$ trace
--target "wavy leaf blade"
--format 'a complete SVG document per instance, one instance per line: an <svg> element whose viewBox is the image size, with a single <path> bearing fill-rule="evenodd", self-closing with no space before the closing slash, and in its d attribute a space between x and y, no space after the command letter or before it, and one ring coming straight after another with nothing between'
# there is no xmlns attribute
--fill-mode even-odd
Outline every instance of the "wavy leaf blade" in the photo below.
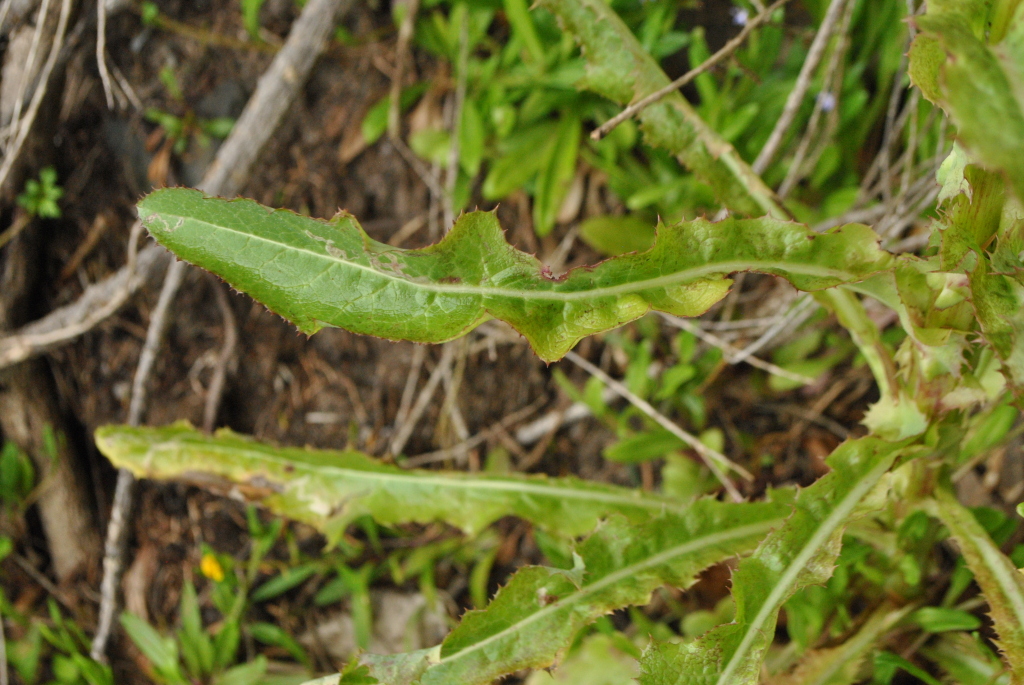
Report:
<svg viewBox="0 0 1024 685"><path fill-rule="evenodd" d="M1017 684L1024 683L1024 577L1005 554L995 545L990 536L969 510L959 503L954 494L945 488L938 488L934 499L929 503L932 513L944 523L956 541L983 594L988 602L995 629L999 636L998 645L1003 652L1011 674L1011 683Z"/></svg>
<svg viewBox="0 0 1024 685"><path fill-rule="evenodd" d="M986 43L985 29L989 13L988 3L973 2L928 3L928 12L914 20L923 33L916 37L910 52L910 75L928 99L940 104L951 116L958 126L958 136L988 168L1003 172L1019 198L1024 199L1024 8L1019 7L1007 24L987 36L995 45Z"/></svg>
<svg viewBox="0 0 1024 685"><path fill-rule="evenodd" d="M453 472L406 470L382 463L362 453L269 446L223 429L211 437L183 423L160 428L102 427L96 431L96 445L116 466L130 469L136 476L162 479L199 478L205 482L222 480L252 489L252 495L275 512L310 524L326 532L329 539L340 536L350 520L368 514L384 525L441 520L473 534L505 515L516 515L546 529L568 537L589 533L600 519L616 513L633 522L643 522L664 512L685 511L685 505L670 499L633 490L574 479L531 476L492 476Z"/></svg>
<svg viewBox="0 0 1024 685"><path fill-rule="evenodd" d="M717 198L733 211L752 216L768 215L780 219L789 218L789 214L775 194L750 167L731 145L706 124L680 93L672 93L638 114L647 144L668 150L714 190ZM587 75L580 85L620 104L636 101L669 84L669 79L611 7L601 0L542 0L541 5L556 14L564 27L578 42L587 61Z"/></svg>
<svg viewBox="0 0 1024 685"><path fill-rule="evenodd" d="M737 610L735 622L717 628L688 644L655 643L646 651L641 663L642 685L756 685L760 677L761 663L773 637L779 609L798 588L827 581L840 548L842 529L862 500L876 485L907 443L891 443L872 436L843 443L827 460L833 471L799 493L795 501L795 511L782 527L772 532L751 556L741 561L733 577L733 589Z"/></svg>
<svg viewBox="0 0 1024 685"><path fill-rule="evenodd" d="M695 501L684 514L669 514L636 527L617 516L603 524L577 548L577 568L572 571L529 566L518 571L485 610L468 612L459 626L444 640L438 654L423 654L424 670L409 669L416 679L394 680L385 676L390 657L374 657L364 662L378 680L394 685L443 685L447 684L478 685L523 668L542 668L556 662L569 646L579 629L601 616L622 607L648 603L652 591L664 584L686 588L704 568L725 558L751 550L769 530L780 525L790 509L781 503L723 503L711 500Z"/></svg>
<svg viewBox="0 0 1024 685"><path fill-rule="evenodd" d="M715 224L703 219L660 228L656 244L647 252L618 256L591 267L576 268L558 279L550 277L537 259L508 245L494 213L476 212L463 215L440 243L417 251L394 248L370 239L351 215L341 214L326 222L283 211L269 210L252 201L209 198L189 189L165 189L150 194L139 203L139 215L156 240L185 260L208 269L311 334L326 324L383 338L440 343L462 335L490 317L504 320L525 336L541 359L556 361L584 337L631 322L653 309L683 316L700 315L727 293L732 272L750 270L779 275L803 290L818 290L861 280L892 265L894 257L878 248L877 236L868 227L854 223L820 235L799 224L769 219L727 219Z"/></svg>

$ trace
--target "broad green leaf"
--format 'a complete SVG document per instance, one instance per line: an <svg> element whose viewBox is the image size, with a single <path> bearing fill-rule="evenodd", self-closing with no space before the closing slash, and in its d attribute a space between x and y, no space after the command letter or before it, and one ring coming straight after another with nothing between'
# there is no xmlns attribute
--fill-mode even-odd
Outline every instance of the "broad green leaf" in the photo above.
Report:
<svg viewBox="0 0 1024 685"><path fill-rule="evenodd" d="M703 121L681 94L673 93L643 110L638 116L648 144L667 149L713 189L723 204L738 213L753 216L768 215L780 219L788 218L789 214L775 195L741 157L732 146ZM540 4L556 14L564 27L578 42L587 61L586 77L580 85L621 104L633 102L669 84L669 79L613 9L604 0L542 0Z"/></svg>
<svg viewBox="0 0 1024 685"><path fill-rule="evenodd" d="M865 658L887 633L909 613L911 607L895 608L887 602L874 611L855 634L838 646L813 650L806 653L792 672L769 679L765 685L850 685L860 680L860 669Z"/></svg>
<svg viewBox="0 0 1024 685"><path fill-rule="evenodd" d="M873 436L845 442L826 460L832 471L798 494L794 503L795 511L782 527L772 532L751 556L741 561L733 576L733 594L736 604L735 622L716 628L688 644L655 643L644 653L640 682L644 685L755 685L759 679L764 656L773 639L779 608L797 589L828 580L840 549L842 532L864 498L875 486L905 448L906 443L889 443Z"/></svg>
<svg viewBox="0 0 1024 685"><path fill-rule="evenodd" d="M986 167L1004 174L1019 198L1024 199L1024 7L1018 6L1011 19L1003 18L1001 30L989 33L988 40L1001 39L998 43L989 46L985 34L988 2L928 2L928 12L914 20L921 30L910 51L910 74L925 96L945 109L957 125L959 139Z"/></svg>
<svg viewBox="0 0 1024 685"><path fill-rule="evenodd" d="M583 337L622 325L654 309L682 316L700 315L727 293L732 271L750 270L782 276L799 289L817 290L857 281L891 266L894 257L878 248L876 235L864 225L850 224L819 235L803 225L771 219L729 219L716 223L701 219L660 228L656 244L645 253L624 255L552 278L536 258L508 245L494 213L476 212L463 215L441 242L420 250L402 250L371 240L352 216L342 212L329 222L268 209L252 201L209 198L189 189L166 189L152 193L139 203L139 215L156 240L183 259L210 270L311 334L328 324L360 333L419 342L442 342L464 334L489 318L503 319L525 336L541 359L557 360Z"/></svg>
<svg viewBox="0 0 1024 685"><path fill-rule="evenodd" d="M251 488L251 495L276 512L316 526L336 540L351 520L368 514L384 525L441 520L474 534L502 516L515 515L562 535L577 536L590 532L600 519L616 512L637 523L664 512L685 511L685 505L669 498L577 479L519 475L495 476L455 472L407 470L385 464L359 452L279 447L263 444L226 430L208 437L183 422L162 428L100 427L95 434L97 446L116 466L127 468L140 477L167 479L189 477L215 483L219 479Z"/></svg>
<svg viewBox="0 0 1024 685"><path fill-rule="evenodd" d="M422 667L411 667L409 660L413 655L401 655L396 662L411 675L395 677L397 668L387 656L364 661L378 680L389 685L448 685L478 685L520 669L547 667L558 660L571 643L578 630L603 615L623 607L647 603L653 591L664 584L687 588L701 570L716 562L751 549L770 529L780 526L791 509L780 503L723 503L712 500L695 501L683 514L668 514L636 527L617 516L605 522L576 549L576 568L571 571L535 566L520 569L484 610L468 612L436 651L421 654Z"/></svg>
<svg viewBox="0 0 1024 685"><path fill-rule="evenodd" d="M960 504L953 493L941 486L936 490L935 499L926 502L932 513L944 523L957 543L964 558L988 603L990 615L999 638L997 643L1009 664L1012 683L1024 683L1024 578L1007 556L1000 551L972 512Z"/></svg>

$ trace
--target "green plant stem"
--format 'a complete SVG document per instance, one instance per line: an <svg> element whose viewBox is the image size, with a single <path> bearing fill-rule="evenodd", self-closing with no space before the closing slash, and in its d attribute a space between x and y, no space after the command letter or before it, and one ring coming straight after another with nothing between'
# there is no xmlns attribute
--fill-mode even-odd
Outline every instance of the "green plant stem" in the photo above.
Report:
<svg viewBox="0 0 1024 685"><path fill-rule="evenodd" d="M841 287L837 287L814 293L814 297L821 303L829 307L836 315L839 321L846 329L864 357L878 385L882 398L894 398L898 389L894 362L883 346L877 326L869 318L861 301L850 291Z"/></svg>

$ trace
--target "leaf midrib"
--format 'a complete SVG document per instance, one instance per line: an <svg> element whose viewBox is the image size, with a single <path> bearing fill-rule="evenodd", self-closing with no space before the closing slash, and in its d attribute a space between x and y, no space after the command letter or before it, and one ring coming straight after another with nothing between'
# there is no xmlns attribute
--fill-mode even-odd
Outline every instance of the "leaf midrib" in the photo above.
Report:
<svg viewBox="0 0 1024 685"><path fill-rule="evenodd" d="M763 625L781 602L799 574L822 545L887 470L893 455L889 455L866 474L825 520L800 551L786 569L755 617L748 626L743 638L717 679L717 685L729 685L731 677L745 656L752 642L761 634Z"/></svg>
<svg viewBox="0 0 1024 685"><path fill-rule="evenodd" d="M685 506L673 507L671 502L598 491L554 486L515 480L489 480L435 476L429 471L411 471L407 473L390 473L341 467L328 464L309 464L255 450L231 446L209 445L193 446L191 442L172 439L151 445L141 461L145 464L160 463L155 453L160 450L173 449L195 452L219 453L218 464L228 463L230 468L240 468L230 462L231 454L243 453L246 458L268 462L280 467L273 477L289 481L305 475L367 480L388 481L406 484L415 484L427 481L440 487L515 492L563 498L627 505L658 511L667 510L679 512L685 511ZM209 463L199 467L208 473ZM289 473L283 472L286 465L293 470ZM188 462L193 463L195 459L189 458Z"/></svg>
<svg viewBox="0 0 1024 685"><path fill-rule="evenodd" d="M642 561L622 568L582 588L577 592L546 606L503 630L469 646L450 656L442 658L431 670L445 664L449 664L506 636L522 630L527 626L565 607L584 601L590 596L629 577L661 564L667 563L674 557L685 555L702 547L720 543L757 534L777 526L788 515L708 535L704 537L692 540L652 556Z"/></svg>
<svg viewBox="0 0 1024 685"><path fill-rule="evenodd" d="M363 271L383 279L420 289L448 295L472 295L487 298L503 297L512 299L565 301L584 300L597 297L621 295L649 289L665 287L698 279L704 276L721 275L741 271L766 271L776 268L783 268L788 272L805 276L837 279L844 282L857 281L861 276L848 272L807 263L751 260L729 260L682 270L663 276L611 286L607 286L574 291L534 290L527 291L501 287L414 281L394 273L386 273L358 263L267 238L232 227L212 223L198 218L160 211L154 213L203 224L219 231L225 231L281 247L282 249L305 253L327 262Z"/></svg>

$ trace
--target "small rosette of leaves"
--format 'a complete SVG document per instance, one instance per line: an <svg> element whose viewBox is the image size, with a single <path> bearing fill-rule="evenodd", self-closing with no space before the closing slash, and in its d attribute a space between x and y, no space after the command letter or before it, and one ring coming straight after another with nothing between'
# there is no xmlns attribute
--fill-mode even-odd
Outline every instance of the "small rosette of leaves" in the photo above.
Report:
<svg viewBox="0 0 1024 685"><path fill-rule="evenodd" d="M645 252L622 255L593 266L577 268L558 278L550 276L538 260L508 244L494 213L476 212L463 215L441 242L423 249L400 249L371 240L352 216L343 212L327 222L261 206L252 201L209 198L191 189L170 189L153 192L139 203L139 215L154 238L181 258L209 270L311 334L326 325L390 339L434 343L459 337L489 318L504 320L521 333L544 361L556 361L584 337L623 325L654 309L685 317L700 315L727 293L733 271L755 271L781 276L801 290L819 290L862 280L893 265L893 256L879 248L876 235L866 225L850 224L819 235L803 225L769 218L729 219L715 223L702 219L660 227L655 245Z"/></svg>

